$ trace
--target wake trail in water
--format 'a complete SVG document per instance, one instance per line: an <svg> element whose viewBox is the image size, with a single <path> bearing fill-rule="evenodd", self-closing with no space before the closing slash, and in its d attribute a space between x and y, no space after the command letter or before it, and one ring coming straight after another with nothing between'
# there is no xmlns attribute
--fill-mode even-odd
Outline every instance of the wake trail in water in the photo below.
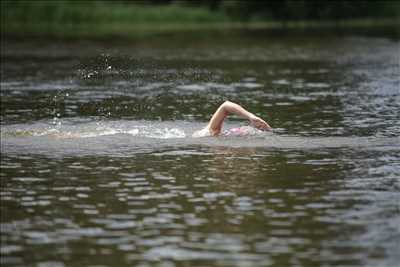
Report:
<svg viewBox="0 0 400 267"><path fill-rule="evenodd" d="M25 153L80 154L115 154L134 153L146 151L153 151L165 147L213 146L219 146L237 148L284 149L316 149L345 147L350 148L375 149L385 147L385 149L400 149L400 137L394 137L311 137L293 136L255 130L249 136L238 136L193 138L191 134L204 127L206 123L181 121L168 121L164 122L152 121L137 121L119 120L113 121L82 119L66 119L55 123L47 121L36 122L31 124L19 124L2 126L1 135L1 153ZM238 126L229 122L224 126L228 128Z"/></svg>

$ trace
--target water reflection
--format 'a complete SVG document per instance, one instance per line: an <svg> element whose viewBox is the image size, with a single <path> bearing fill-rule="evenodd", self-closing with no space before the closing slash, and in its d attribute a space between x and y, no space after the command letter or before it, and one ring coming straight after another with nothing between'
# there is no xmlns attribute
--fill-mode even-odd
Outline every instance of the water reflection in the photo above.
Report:
<svg viewBox="0 0 400 267"><path fill-rule="evenodd" d="M340 170L348 168L345 158L340 162L340 151L330 154L305 154L294 151L283 154L278 152L266 154L255 149L212 148L194 153L184 150L177 154L165 151L157 155L145 154L132 158L120 159L92 157L55 160L41 159L36 156L29 170L34 179L27 177L19 179L13 178L29 167L16 169L12 163L15 159L7 157L2 166L5 194L1 197L7 205L3 205L13 222L2 221L2 231L10 247L4 247L5 255L18 255L24 251L16 242L23 240L32 247L76 241L87 243L95 253L96 257L107 256L107 252L128 251L135 252L124 259L128 262L154 261L169 259L179 262L190 261L196 259L222 261L224 265L261 264L273 262L277 264L289 263L281 259L281 255L298 251L289 259L306 264L316 248L313 240L320 238L329 238L340 232L343 226L336 216L345 216L347 210L354 205L354 200L342 203L338 199L346 199L348 195L341 196L341 191L331 192L332 184L343 181ZM332 254L332 263L341 251L328 245L325 249ZM33 159L20 157L21 165L31 164ZM24 219L25 214L36 214L29 220L16 220L20 215ZM67 255L74 255L75 248L68 246ZM358 258L346 262L360 263L362 259ZM360 205L365 199L360 191ZM86 176L89 171L96 179ZM240 256L227 256L234 252ZM301 169L302 177L297 176ZM264 255L268 250L270 257ZM317 262L323 259L313 258ZM325 256L324 261L331 259Z"/></svg>
<svg viewBox="0 0 400 267"><path fill-rule="evenodd" d="M399 170L399 91L397 41L375 38L272 38L211 43L199 50L200 44L158 47L154 44L119 44L110 48L100 44L85 45L74 43L36 47L31 42L2 45L1 116L1 245L2 263L8 266L33 264L39 266L188 266L315 266L374 265L393 266L400 260L397 251L398 236ZM225 99L239 102L258 115L265 117L275 128L275 133L241 138L191 138L191 133L204 126L216 107ZM225 126L236 126L242 123L233 117Z"/></svg>

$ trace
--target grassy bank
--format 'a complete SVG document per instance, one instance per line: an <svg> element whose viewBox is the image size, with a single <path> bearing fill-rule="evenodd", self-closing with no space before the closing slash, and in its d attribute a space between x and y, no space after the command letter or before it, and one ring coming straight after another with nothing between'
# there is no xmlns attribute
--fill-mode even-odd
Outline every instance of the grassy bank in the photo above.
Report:
<svg viewBox="0 0 400 267"><path fill-rule="evenodd" d="M110 38L114 37L129 38L140 38L167 33L189 32L194 31L217 32L233 30L282 29L302 30L306 29L345 28L396 27L400 24L397 18L386 19L365 19L334 21L288 21L282 22L262 20L242 22L225 14L221 9L212 11L208 8L199 6L190 6L177 4L163 5L147 5L131 3L99 1L58 1L1 1L1 33L3 37L7 36L22 37L30 36L68 38L78 39L83 38Z"/></svg>
<svg viewBox="0 0 400 267"><path fill-rule="evenodd" d="M1 31L3 36L36 35L76 38L85 37L91 38L116 36L127 37L137 37L146 36L166 31L173 31L194 28L204 25L211 25L230 22L229 18L221 12L212 12L207 8L176 5L168 5L154 6L134 4L128 4L103 1L58 1L1 1Z"/></svg>

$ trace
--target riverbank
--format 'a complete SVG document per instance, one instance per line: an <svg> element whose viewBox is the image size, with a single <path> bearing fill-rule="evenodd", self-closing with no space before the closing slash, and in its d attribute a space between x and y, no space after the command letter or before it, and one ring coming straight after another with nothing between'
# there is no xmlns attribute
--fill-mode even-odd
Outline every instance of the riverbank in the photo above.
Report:
<svg viewBox="0 0 400 267"><path fill-rule="evenodd" d="M293 33L300 32L322 32L326 30L334 30L340 32L355 31L363 31L373 29L384 29L397 35L400 22L398 18L345 19L339 20L293 20L281 21L264 18L253 19L244 21L230 16L221 9L215 10L200 6L170 5L157 5L159 6L114 3L98 1L73 3L69 1L1 1L1 38L25 38L29 37L67 39L139 39L164 35L172 35L191 34L206 35L214 37L224 34L243 32L289 32Z"/></svg>
<svg viewBox="0 0 400 267"><path fill-rule="evenodd" d="M399 36L399 22L393 19L375 20L365 20L325 21L326 22L315 21L294 21L282 23L283 22L250 22L246 23L238 22L181 23L146 23L108 23L94 24L90 23L76 24L56 24L38 23L34 24L14 23L1 24L1 34L3 39L38 38L75 39L110 39L112 38L129 40L156 37L167 35L171 36L184 34L209 35L210 37L219 36L222 34L255 33L292 33L322 33L326 31L334 31L338 33L357 32L365 32L384 31L389 33L394 36Z"/></svg>

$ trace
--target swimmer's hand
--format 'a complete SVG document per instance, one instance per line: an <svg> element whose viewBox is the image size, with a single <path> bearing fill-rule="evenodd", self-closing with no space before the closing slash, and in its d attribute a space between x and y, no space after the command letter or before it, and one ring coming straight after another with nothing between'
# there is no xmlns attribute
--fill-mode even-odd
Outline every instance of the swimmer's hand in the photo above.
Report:
<svg viewBox="0 0 400 267"><path fill-rule="evenodd" d="M262 119L258 117L253 114L252 114L249 119L250 120L250 124L254 127L258 129L268 131L272 131L272 129L267 122L266 122Z"/></svg>

